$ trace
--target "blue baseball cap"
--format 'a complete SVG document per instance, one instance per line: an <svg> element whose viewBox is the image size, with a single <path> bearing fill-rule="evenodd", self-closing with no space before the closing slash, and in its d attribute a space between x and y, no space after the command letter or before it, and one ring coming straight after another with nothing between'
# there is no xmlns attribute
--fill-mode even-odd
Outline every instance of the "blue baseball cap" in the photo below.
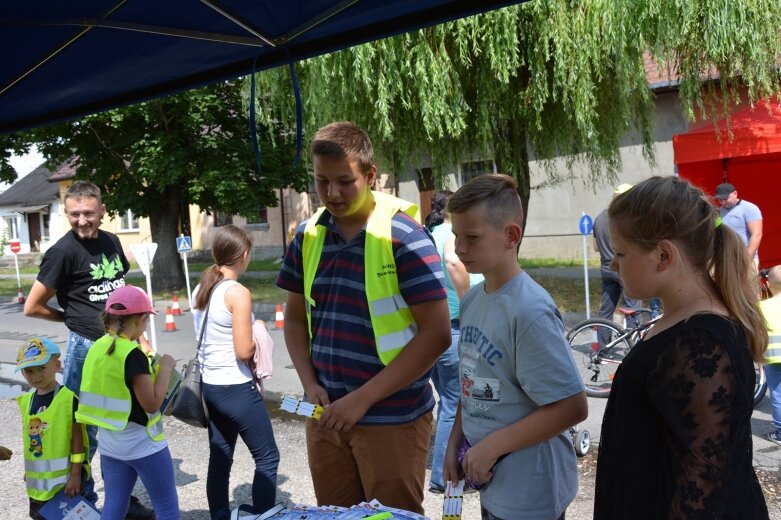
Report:
<svg viewBox="0 0 781 520"><path fill-rule="evenodd" d="M25 368L44 365L49 361L52 355L60 355L60 351L56 344L47 338L39 337L28 340L25 344L20 347L17 356L17 364L15 373Z"/></svg>

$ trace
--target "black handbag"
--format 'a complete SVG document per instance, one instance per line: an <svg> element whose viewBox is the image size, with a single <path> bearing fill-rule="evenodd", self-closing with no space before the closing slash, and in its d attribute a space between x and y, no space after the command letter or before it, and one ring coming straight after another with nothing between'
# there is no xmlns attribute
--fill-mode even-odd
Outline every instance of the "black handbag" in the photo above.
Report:
<svg viewBox="0 0 781 520"><path fill-rule="evenodd" d="M204 315L202 327L196 350L195 356L183 367L183 380L178 394L172 405L171 415L185 423L196 427L207 428L209 423L209 413L203 398L202 387L201 369L199 359L199 355L208 321L208 316L212 293L224 280L214 286L210 295Z"/></svg>

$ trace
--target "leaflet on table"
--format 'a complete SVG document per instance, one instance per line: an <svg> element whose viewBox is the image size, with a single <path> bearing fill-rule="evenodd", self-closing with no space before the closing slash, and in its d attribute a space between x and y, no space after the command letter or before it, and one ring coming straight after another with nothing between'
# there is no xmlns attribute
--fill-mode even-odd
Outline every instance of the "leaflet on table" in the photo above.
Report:
<svg viewBox="0 0 781 520"><path fill-rule="evenodd" d="M38 511L45 520L100 520L100 513L87 501L82 496L78 495L71 497L66 496L63 488Z"/></svg>
<svg viewBox="0 0 781 520"><path fill-rule="evenodd" d="M177 394L181 386L183 380L182 375L179 371L174 368L171 372L171 376L166 394L160 408L160 413L165 414L173 399ZM160 354L156 354L151 360L151 365L156 374L159 372L159 362L161 358Z"/></svg>
<svg viewBox="0 0 781 520"><path fill-rule="evenodd" d="M253 518L267 518L271 520L367 520L371 519L414 520L429 520L424 516L411 512L383 506L379 501L373 499L370 503L365 502L348 508L336 506L316 506L296 505L288 507L269 517L261 516ZM242 520L248 520L254 517L243 517Z"/></svg>

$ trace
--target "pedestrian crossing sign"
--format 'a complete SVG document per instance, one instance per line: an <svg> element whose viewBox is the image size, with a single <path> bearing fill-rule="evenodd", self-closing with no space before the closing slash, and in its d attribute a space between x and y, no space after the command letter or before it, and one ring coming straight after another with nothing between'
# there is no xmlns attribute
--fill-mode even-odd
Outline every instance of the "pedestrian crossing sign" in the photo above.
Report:
<svg viewBox="0 0 781 520"><path fill-rule="evenodd" d="M186 253L192 250L192 246L191 237L182 235L182 236L177 237L176 241L177 243L177 251L180 253Z"/></svg>

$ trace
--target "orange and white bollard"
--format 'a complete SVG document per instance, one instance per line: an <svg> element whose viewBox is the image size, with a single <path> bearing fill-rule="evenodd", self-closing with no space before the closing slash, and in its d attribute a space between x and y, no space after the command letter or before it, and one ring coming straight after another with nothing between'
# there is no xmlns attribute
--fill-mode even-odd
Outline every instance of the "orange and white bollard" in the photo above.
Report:
<svg viewBox="0 0 781 520"><path fill-rule="evenodd" d="M170 306L166 308L165 327L164 332L172 332L177 331L175 324L172 308Z"/></svg>
<svg viewBox="0 0 781 520"><path fill-rule="evenodd" d="M179 302L179 298L177 294L174 294L172 298L172 307L171 305L173 315L176 316L182 315L182 313Z"/></svg>
<svg viewBox="0 0 781 520"><path fill-rule="evenodd" d="M19 304L23 304L25 303L25 299L24 294L21 287L19 287L17 293L17 303Z"/></svg>
<svg viewBox="0 0 781 520"><path fill-rule="evenodd" d="M275 329L282 329L284 326L284 317L283 308L281 304L276 304L275 321Z"/></svg>

